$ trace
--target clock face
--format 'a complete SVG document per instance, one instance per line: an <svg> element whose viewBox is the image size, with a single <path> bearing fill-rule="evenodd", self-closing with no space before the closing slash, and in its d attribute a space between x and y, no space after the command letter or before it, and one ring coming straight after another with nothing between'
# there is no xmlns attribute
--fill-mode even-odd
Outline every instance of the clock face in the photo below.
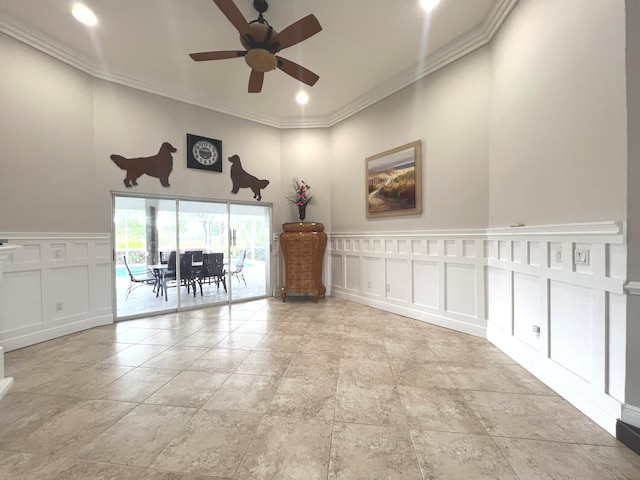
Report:
<svg viewBox="0 0 640 480"><path fill-rule="evenodd" d="M187 168L189 168L221 173L223 164L222 159L222 141L215 139L200 136L191 134L187 134L187 147L186 151L187 161Z"/></svg>
<svg viewBox="0 0 640 480"><path fill-rule="evenodd" d="M215 145L210 142L205 140L201 140L196 143L193 147L192 152L194 157L197 162L203 165L209 166L215 164L219 159L219 153Z"/></svg>

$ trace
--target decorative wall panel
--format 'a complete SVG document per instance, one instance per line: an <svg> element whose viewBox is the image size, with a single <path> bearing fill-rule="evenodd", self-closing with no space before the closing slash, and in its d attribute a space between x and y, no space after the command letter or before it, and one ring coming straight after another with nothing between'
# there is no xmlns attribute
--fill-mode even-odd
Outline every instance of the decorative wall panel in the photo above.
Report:
<svg viewBox="0 0 640 480"><path fill-rule="evenodd" d="M21 245L21 249L14 251L9 261L3 264L4 278L0 302L0 345L7 351L23 347L95 326L113 323L112 306L112 271L109 235L97 234L32 234L0 233L0 238L8 238L10 244Z"/></svg>

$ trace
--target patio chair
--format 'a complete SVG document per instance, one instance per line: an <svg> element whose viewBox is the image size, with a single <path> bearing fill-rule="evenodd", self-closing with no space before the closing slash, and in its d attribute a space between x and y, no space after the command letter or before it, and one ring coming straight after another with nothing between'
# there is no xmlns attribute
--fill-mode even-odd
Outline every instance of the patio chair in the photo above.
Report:
<svg viewBox="0 0 640 480"><path fill-rule="evenodd" d="M222 282L225 292L227 291L226 282L226 272L224 268L223 260L224 254L222 253L203 254L203 265L200 276L202 284L206 279L210 285L212 279L219 289L220 282L221 284Z"/></svg>
<svg viewBox="0 0 640 480"><path fill-rule="evenodd" d="M235 276L238 280L239 283L241 278L246 287L246 281L244 277L243 271L246 254L246 250L240 250L235 265L234 270L230 271L231 277Z"/></svg>
<svg viewBox="0 0 640 480"><path fill-rule="evenodd" d="M128 298L128 297L133 290L140 286L154 284L154 292L157 285L157 279L155 275L147 270L144 272L133 274L129 266L125 254L123 257L126 268L130 279L130 283L125 295L125 302Z"/></svg>

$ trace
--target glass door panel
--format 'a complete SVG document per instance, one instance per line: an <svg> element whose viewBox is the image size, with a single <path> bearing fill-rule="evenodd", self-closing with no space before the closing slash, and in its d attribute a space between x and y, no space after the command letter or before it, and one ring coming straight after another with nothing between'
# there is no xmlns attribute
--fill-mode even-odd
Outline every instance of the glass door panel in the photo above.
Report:
<svg viewBox="0 0 640 480"><path fill-rule="evenodd" d="M176 251L176 201L172 200L114 196L114 246L116 313L117 318L144 315L178 308L175 294L165 296L159 274L163 270L161 263L160 252Z"/></svg>
<svg viewBox="0 0 640 480"><path fill-rule="evenodd" d="M226 303L229 299L226 270L229 232L227 204L210 202L179 200L179 242L183 265L188 268L182 269L183 277L183 284L180 290L180 307L185 308L222 303Z"/></svg>
<svg viewBox="0 0 640 480"><path fill-rule="evenodd" d="M270 207L262 205L230 204L230 233L229 231L231 261L229 265L231 301L263 297L270 294L270 238L271 224Z"/></svg>

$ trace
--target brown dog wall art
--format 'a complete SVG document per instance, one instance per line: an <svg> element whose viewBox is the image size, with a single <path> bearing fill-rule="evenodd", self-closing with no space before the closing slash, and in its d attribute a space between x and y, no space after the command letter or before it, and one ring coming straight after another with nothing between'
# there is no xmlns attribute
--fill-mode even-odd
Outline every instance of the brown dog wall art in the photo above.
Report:
<svg viewBox="0 0 640 480"><path fill-rule="evenodd" d="M242 166L240 158L237 154L227 158L232 164L230 171L230 174L233 186L231 193L237 194L240 188L250 188L254 194L254 198L260 201L262 197L261 194L261 190L267 187L269 183L269 181L265 179L261 180L245 171Z"/></svg>
<svg viewBox="0 0 640 480"><path fill-rule="evenodd" d="M114 154L110 155L111 160L121 169L127 172L124 183L127 188L137 185L137 179L144 174L154 177L159 179L162 186L169 187L169 176L173 168L173 160L172 153L178 151L168 142L164 142L160 148L159 152L155 155L147 157L130 158L126 158L120 155Z"/></svg>

